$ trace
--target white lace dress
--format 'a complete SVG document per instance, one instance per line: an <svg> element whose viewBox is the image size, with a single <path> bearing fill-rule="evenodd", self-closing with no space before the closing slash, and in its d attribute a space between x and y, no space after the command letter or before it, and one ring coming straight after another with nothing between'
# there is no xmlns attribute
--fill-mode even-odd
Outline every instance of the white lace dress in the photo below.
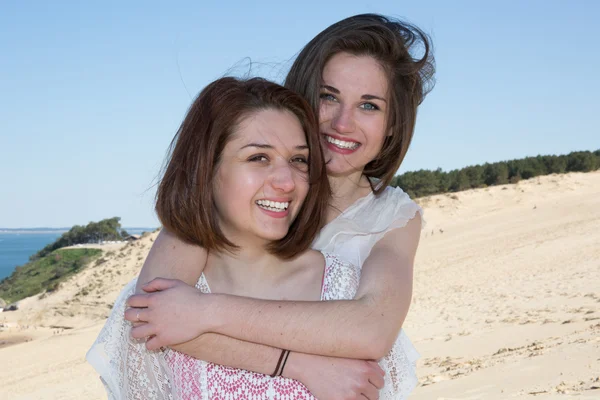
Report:
<svg viewBox="0 0 600 400"><path fill-rule="evenodd" d="M125 287L119 296L107 321L95 343L86 355L88 361L99 373L108 395L109 400L118 399L203 399L240 399L265 400L269 399L288 400L313 400L314 398L304 385L294 380L282 377L274 377L197 360L178 351L153 352L146 350L144 341L138 341L130 337L131 324L124 319L127 298L135 292L136 279ZM360 274L359 268L342 260L334 255L324 253L326 264L324 273L321 296L321 300L353 299L359 284ZM210 293L210 288L203 274L196 285L201 292Z"/></svg>
<svg viewBox="0 0 600 400"><path fill-rule="evenodd" d="M104 327L86 357L89 363L97 370L106 388L109 400L118 399L275 399L288 400L313 398L301 383L281 377L273 378L264 375L196 360L175 351L153 352L145 350L145 342L132 339L129 334L131 326L123 317L127 298L134 293L136 280L127 285L120 294ZM387 188L378 196L371 194L359 200L326 226L313 244L314 248L323 252L326 257L326 267L321 300L349 299L354 298L359 283L360 269L377 241L390 230L403 227L422 209L401 190L396 188ZM384 389L380 393L380 399L405 399L417 384L416 361L420 356L402 330L391 351L379 364L386 372ZM196 286L202 291L210 292L202 275Z"/></svg>
<svg viewBox="0 0 600 400"><path fill-rule="evenodd" d="M358 200L335 219L323 228L313 244L313 248L320 251L335 254L350 263L357 265L361 268L377 241L391 230L404 227L418 212L422 214L422 209L403 191L399 188L387 187L380 195L376 196L372 193ZM380 400L399 399L406 399L418 383L416 372L416 362L419 357L418 353L402 329L390 353L380 362L380 366L385 370L385 387L380 392Z"/></svg>

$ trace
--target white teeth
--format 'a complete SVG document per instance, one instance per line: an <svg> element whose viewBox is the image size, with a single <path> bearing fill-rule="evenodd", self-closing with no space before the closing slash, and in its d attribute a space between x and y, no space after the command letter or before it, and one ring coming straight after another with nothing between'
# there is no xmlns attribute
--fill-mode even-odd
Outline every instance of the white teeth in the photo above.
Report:
<svg viewBox="0 0 600 400"><path fill-rule="evenodd" d="M360 143L343 141L342 140L336 139L327 135L325 135L327 141L337 146L338 147L346 149L354 149L358 147Z"/></svg>
<svg viewBox="0 0 600 400"><path fill-rule="evenodd" d="M289 206L289 202L276 202L268 200L259 200L255 202L262 208L272 211L282 211L286 210Z"/></svg>

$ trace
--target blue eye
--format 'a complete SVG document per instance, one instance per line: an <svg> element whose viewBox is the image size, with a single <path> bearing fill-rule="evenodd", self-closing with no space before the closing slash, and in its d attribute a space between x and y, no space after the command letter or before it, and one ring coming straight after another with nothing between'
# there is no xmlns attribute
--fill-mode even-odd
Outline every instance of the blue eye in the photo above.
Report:
<svg viewBox="0 0 600 400"><path fill-rule="evenodd" d="M321 93L320 95L320 99L327 101L335 101L337 100L336 97L329 93Z"/></svg>
<svg viewBox="0 0 600 400"><path fill-rule="evenodd" d="M361 105L362 108L368 111L374 111L379 110L379 107L372 103L365 103Z"/></svg>

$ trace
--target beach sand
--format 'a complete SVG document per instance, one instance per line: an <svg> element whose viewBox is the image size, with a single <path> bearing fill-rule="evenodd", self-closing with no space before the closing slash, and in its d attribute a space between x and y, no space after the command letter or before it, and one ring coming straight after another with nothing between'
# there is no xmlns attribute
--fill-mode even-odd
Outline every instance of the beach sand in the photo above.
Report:
<svg viewBox="0 0 600 400"><path fill-rule="evenodd" d="M415 269L415 286L412 306L404 328L421 354L418 367L420 383L410 399L600 399L600 176L599 172L539 177L516 184L434 196L419 200L425 209L427 225L423 231ZM19 311L0 313L0 399L101 399L107 398L95 372L84 360L85 353L95 339L121 287L137 274L156 234L152 234L115 251L68 281L56 293L22 300Z"/></svg>

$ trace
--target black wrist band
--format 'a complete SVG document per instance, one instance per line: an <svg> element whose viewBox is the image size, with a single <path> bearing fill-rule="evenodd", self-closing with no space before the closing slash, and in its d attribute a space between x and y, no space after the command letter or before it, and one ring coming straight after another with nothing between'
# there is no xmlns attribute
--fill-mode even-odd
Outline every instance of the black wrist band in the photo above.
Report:
<svg viewBox="0 0 600 400"><path fill-rule="evenodd" d="M281 368L279 372L279 376L281 376L283 373L284 368L286 364L287 360L289 356L290 352L289 350L286 350L286 354L284 359L283 360L283 364L282 362Z"/></svg>
<svg viewBox="0 0 600 400"><path fill-rule="evenodd" d="M277 364L275 370L272 375L269 376L274 377L278 376L278 373L283 359L285 354L286 350L282 350Z"/></svg>

